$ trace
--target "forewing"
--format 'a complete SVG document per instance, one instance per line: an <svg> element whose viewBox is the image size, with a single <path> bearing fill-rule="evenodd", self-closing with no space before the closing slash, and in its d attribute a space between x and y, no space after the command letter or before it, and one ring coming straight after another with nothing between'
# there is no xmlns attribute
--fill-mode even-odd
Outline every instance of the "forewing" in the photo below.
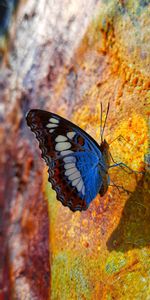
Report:
<svg viewBox="0 0 150 300"><path fill-rule="evenodd" d="M103 163L102 156L97 143L87 134L81 129L72 123L55 114L40 110L30 110L27 116L27 124L36 135L39 142L39 145L42 152L42 156L46 162L49 168L49 180L57 195L57 199L61 201L64 206L68 206L72 211L88 209L87 208L90 202L94 199L102 184L102 179L99 172L98 165L99 159Z"/></svg>

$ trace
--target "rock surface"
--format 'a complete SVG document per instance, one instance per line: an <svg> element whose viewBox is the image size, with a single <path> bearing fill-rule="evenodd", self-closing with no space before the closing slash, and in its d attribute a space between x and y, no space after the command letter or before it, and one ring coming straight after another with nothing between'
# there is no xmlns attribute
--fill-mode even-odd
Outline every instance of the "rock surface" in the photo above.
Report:
<svg viewBox="0 0 150 300"><path fill-rule="evenodd" d="M1 146L0 150L1 170L1 208L2 212L1 225L1 240L3 244L1 254L4 258L1 264L3 271L3 286L1 290L0 299L44 299L102 299L149 299L150 291L149 273L150 267L150 225L149 220L150 216L148 163L149 159L148 146L148 104L150 96L150 37L149 32L150 20L149 16L150 8L148 1L74 1L41 1L20 2L9 32L9 43L3 47L4 59L0 74L0 117L1 125L0 132ZM73 213L56 200L55 194L47 180L47 170L41 159L37 142L24 121L27 110L34 107L49 110L69 119L84 129L99 142L100 106L101 100L105 110L110 100L110 110L104 138L109 142L112 155L116 161L123 161L133 169L139 171L147 170L144 175L128 174L118 167L110 171L111 181L133 192L131 194L123 193L111 186L103 198L96 197L87 211Z"/></svg>

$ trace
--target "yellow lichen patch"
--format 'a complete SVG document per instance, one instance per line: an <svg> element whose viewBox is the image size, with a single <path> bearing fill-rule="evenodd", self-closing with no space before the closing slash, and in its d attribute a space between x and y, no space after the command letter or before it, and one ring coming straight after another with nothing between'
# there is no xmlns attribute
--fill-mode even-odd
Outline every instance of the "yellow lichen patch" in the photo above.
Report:
<svg viewBox="0 0 150 300"><path fill-rule="evenodd" d="M132 115L128 120L124 120L121 122L117 128L113 133L113 137L111 136L112 142L114 138L119 138L113 141L111 145L111 151L114 158L118 161L122 161L129 165L133 170L141 171L143 169L144 165L144 156L147 151L148 147L148 136L147 125L145 119L141 116L136 114L132 114Z"/></svg>
<svg viewBox="0 0 150 300"><path fill-rule="evenodd" d="M105 54L109 55L110 63L110 68L112 72L119 75L122 79L124 84L129 83L133 92L134 87L137 87L139 92L144 90L148 91L150 87L149 75L149 46L150 44L148 31L149 25L149 20L146 18L147 14L147 9L150 10L149 5L148 8L143 6L143 8L138 4L139 7L131 7L125 8L123 3L122 4L117 1L110 1L109 5L102 4L102 13L98 15L97 19L93 21L89 28L87 32L86 38L84 38L83 43L81 47L86 44L86 48L83 49L88 52L90 47L88 47L92 39L92 47L96 49L101 55ZM136 15L137 11L141 11L137 19ZM121 10L125 10L123 14L121 14ZM83 60L83 51L81 59ZM144 30L140 31L142 27ZM125 14L125 11L129 13ZM85 52L84 53L84 59L85 57Z"/></svg>

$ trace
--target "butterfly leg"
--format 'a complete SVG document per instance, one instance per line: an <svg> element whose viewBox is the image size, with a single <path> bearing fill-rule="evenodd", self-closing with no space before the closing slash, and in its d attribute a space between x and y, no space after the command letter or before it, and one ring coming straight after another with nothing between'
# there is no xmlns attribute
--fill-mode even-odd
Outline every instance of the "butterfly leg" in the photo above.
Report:
<svg viewBox="0 0 150 300"><path fill-rule="evenodd" d="M102 101L101 103L101 107L100 122L100 129L101 143L103 141L103 137L106 123L109 111L110 103L111 102L108 102L106 114L103 126L102 125L102 118L103 112Z"/></svg>
<svg viewBox="0 0 150 300"><path fill-rule="evenodd" d="M109 167L113 167L118 166L121 168L126 172L129 174L135 173L136 174L143 174L145 173L133 170L124 163L123 162L117 163L114 159L110 151L109 152L110 156L112 160L114 163L115 164ZM130 172L127 171L128 169L129 171Z"/></svg>
<svg viewBox="0 0 150 300"><path fill-rule="evenodd" d="M127 193L128 194L132 193L132 192L126 189L122 186L120 185L116 185L111 179L112 184L108 185L111 186L113 186L117 188L119 192L121 189L122 191Z"/></svg>
<svg viewBox="0 0 150 300"><path fill-rule="evenodd" d="M112 144L115 140L116 142L116 140L121 141L122 138L125 142L126 141L127 144L128 142L121 134L119 135L114 139L110 142L109 143L109 147L111 143Z"/></svg>
<svg viewBox="0 0 150 300"><path fill-rule="evenodd" d="M124 163L123 162L117 163L116 163L110 166L109 167L109 168L118 167L118 166L123 168L125 172L125 169L124 168L128 169L130 172L127 173L129 174L133 173L138 174L143 174L143 172L141 172L133 170Z"/></svg>
<svg viewBox="0 0 150 300"><path fill-rule="evenodd" d="M110 156L112 161L113 161L114 164L118 164L117 163L114 159L110 151L109 152ZM133 172L129 172L121 165L118 166L125 171L125 172L129 174ZM132 170L132 169L131 168L131 170Z"/></svg>

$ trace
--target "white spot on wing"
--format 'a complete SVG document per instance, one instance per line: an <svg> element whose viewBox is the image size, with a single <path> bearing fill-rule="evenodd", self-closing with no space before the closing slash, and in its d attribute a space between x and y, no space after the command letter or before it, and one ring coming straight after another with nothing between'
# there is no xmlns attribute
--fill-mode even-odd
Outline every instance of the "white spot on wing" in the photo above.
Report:
<svg viewBox="0 0 150 300"><path fill-rule="evenodd" d="M78 183L76 187L79 193L82 189L83 185L83 180L81 179L79 183Z"/></svg>
<svg viewBox="0 0 150 300"><path fill-rule="evenodd" d="M66 150L70 148L71 148L71 144L68 142L60 142L56 144L55 148L57 151L61 151Z"/></svg>
<svg viewBox="0 0 150 300"><path fill-rule="evenodd" d="M75 163L65 163L64 167L66 170L72 168L76 167L75 166Z"/></svg>
<svg viewBox="0 0 150 300"><path fill-rule="evenodd" d="M71 175L77 171L76 167L69 169L65 171L65 175L67 176Z"/></svg>
<svg viewBox="0 0 150 300"><path fill-rule="evenodd" d="M63 158L64 162L67 163L75 163L76 162L76 158L72 156L67 157Z"/></svg>
<svg viewBox="0 0 150 300"><path fill-rule="evenodd" d="M60 155L61 154L63 156L73 153L73 151L69 150L64 150L66 151L61 151Z"/></svg>
<svg viewBox="0 0 150 300"><path fill-rule="evenodd" d="M80 180L80 178L79 178L77 179L76 179L72 181L72 186L76 186Z"/></svg>
<svg viewBox="0 0 150 300"><path fill-rule="evenodd" d="M49 120L51 123L55 123L58 124L60 122L58 120L54 118L50 118Z"/></svg>
<svg viewBox="0 0 150 300"><path fill-rule="evenodd" d="M76 171L76 172L68 177L69 180L73 181L74 179L81 178L80 172L78 171Z"/></svg>
<svg viewBox="0 0 150 300"><path fill-rule="evenodd" d="M51 133L55 131L55 129L50 129L49 132Z"/></svg>
<svg viewBox="0 0 150 300"><path fill-rule="evenodd" d="M76 132L68 132L67 135L68 138L71 139L76 135Z"/></svg>
<svg viewBox="0 0 150 300"><path fill-rule="evenodd" d="M83 184L82 191L83 196L85 193L85 186Z"/></svg>
<svg viewBox="0 0 150 300"><path fill-rule="evenodd" d="M58 125L50 123L45 126L48 128L54 128L58 126Z"/></svg>
<svg viewBox="0 0 150 300"><path fill-rule="evenodd" d="M67 138L66 137L62 135L58 135L55 140L57 142L62 142L67 141Z"/></svg>

